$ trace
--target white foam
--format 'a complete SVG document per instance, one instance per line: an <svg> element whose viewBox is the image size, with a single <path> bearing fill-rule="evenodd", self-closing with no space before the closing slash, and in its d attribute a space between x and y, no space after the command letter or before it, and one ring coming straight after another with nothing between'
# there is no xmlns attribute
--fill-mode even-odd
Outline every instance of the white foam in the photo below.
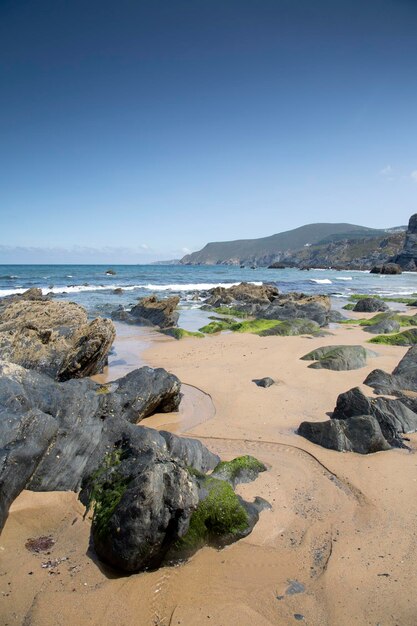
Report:
<svg viewBox="0 0 417 626"><path fill-rule="evenodd" d="M349 281L352 280L352 277L336 277L335 280L345 281Z"/></svg>
<svg viewBox="0 0 417 626"><path fill-rule="evenodd" d="M201 283L179 284L172 284L162 285L152 284L142 285L141 287L148 290L157 291L185 291L208 290L216 287L220 287L229 288L241 284L241 282L235 282L233 283ZM263 284L261 280L260 282L250 282L250 284L260 286Z"/></svg>
<svg viewBox="0 0 417 626"><path fill-rule="evenodd" d="M310 279L310 283L311 282L319 284L332 284L332 281L328 279Z"/></svg>

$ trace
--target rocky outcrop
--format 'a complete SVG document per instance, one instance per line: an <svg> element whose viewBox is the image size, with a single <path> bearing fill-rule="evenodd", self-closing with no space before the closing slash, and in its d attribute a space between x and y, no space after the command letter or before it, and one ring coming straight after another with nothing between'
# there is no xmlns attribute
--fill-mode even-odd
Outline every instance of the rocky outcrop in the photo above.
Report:
<svg viewBox="0 0 417 626"><path fill-rule="evenodd" d="M398 364L391 374L379 369L374 370L369 374L364 383L374 389L376 393L383 394L401 395L407 392L417 392L417 346L412 346Z"/></svg>
<svg viewBox="0 0 417 626"><path fill-rule="evenodd" d="M390 447L382 433L378 422L373 416L357 416L345 419L333 419L322 422L302 422L297 433L310 441L323 447L334 450L346 452L356 452L362 454L367 454L390 449Z"/></svg>
<svg viewBox="0 0 417 626"><path fill-rule="evenodd" d="M366 350L363 346L357 345L336 345L318 348L300 358L306 360L316 361L308 367L315 369L328 369L338 371L342 371L358 369L366 365L368 355L375 356L375 353Z"/></svg>
<svg viewBox="0 0 417 626"><path fill-rule="evenodd" d="M113 319L122 321L127 323L148 326L155 326L163 329L173 327L177 325L179 316L177 309L180 297L174 296L160 300L157 296L153 295L139 300L138 304L133 307L130 311L127 311L121 306L110 314Z"/></svg>
<svg viewBox="0 0 417 626"><path fill-rule="evenodd" d="M23 488L38 491L81 490L80 499L93 512L92 533L95 549L100 558L115 567L130 572L159 566L164 560L188 556L208 541L219 547L248 534L257 520L261 503L248 504L237 496L230 485L205 473L218 467L219 459L197 440L180 438L172 434L136 425L137 421L155 411L171 411L179 405L179 380L161 369L141 368L107 385L99 385L88 379L57 382L45 375L10 363L0 362L0 529L6 519L9 506Z"/></svg>
<svg viewBox="0 0 417 626"><path fill-rule="evenodd" d="M213 307L216 307L238 303L245 303L253 305L258 304L263 305L267 305L275 299L279 295L279 291L276 286L266 284L258 285L243 282L237 285L234 285L228 288L220 287L216 287L207 292L210 294L205 303Z"/></svg>
<svg viewBox="0 0 417 626"><path fill-rule="evenodd" d="M401 326L398 320L398 314L391 312L386 312L376 316L377 320L375 323L363 326L363 331L373 334L377 334L398 332Z"/></svg>
<svg viewBox="0 0 417 626"><path fill-rule="evenodd" d="M114 324L109 320L100 318L88 321L86 310L74 303L50 301L42 296L40 290L31 290L20 296L0 300L0 358L46 374L58 380L84 377L100 372L107 362L107 357L115 336Z"/></svg>
<svg viewBox="0 0 417 626"><path fill-rule="evenodd" d="M410 218L403 249L392 260L404 270L413 271L417 271L417 214L413 214Z"/></svg>
<svg viewBox="0 0 417 626"><path fill-rule="evenodd" d="M401 266L395 263L388 263L381 265L375 266L371 268L370 273L374 274L395 275L401 274L402 272Z"/></svg>
<svg viewBox="0 0 417 626"><path fill-rule="evenodd" d="M389 309L388 305L382 300L378 298L366 297L367 298L362 298L358 300L353 310L353 311L358 312L368 312L366 313L375 312L383 312Z"/></svg>

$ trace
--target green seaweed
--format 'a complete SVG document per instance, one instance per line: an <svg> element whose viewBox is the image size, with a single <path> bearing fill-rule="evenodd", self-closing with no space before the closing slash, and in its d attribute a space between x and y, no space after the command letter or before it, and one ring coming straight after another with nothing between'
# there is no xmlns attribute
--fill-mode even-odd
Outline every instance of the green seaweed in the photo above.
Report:
<svg viewBox="0 0 417 626"><path fill-rule="evenodd" d="M101 385L100 387L96 389L96 393L99 394L106 394L110 393L110 388L106 385Z"/></svg>
<svg viewBox="0 0 417 626"><path fill-rule="evenodd" d="M188 331L182 328L169 328L167 329L163 329L161 332L166 335L170 336L178 340L187 337L192 337L203 338L205 334L198 332Z"/></svg>
<svg viewBox="0 0 417 626"><path fill-rule="evenodd" d="M237 323L232 320L217 320L213 321L199 329L199 332L208 334L212 334L220 332L226 330L231 330L233 325Z"/></svg>
<svg viewBox="0 0 417 626"><path fill-rule="evenodd" d="M266 467L264 464L254 457L249 455L245 455L236 458L230 461L222 461L217 465L213 471L213 475L221 475L222 479L233 482L246 472L256 477L259 472L266 471Z"/></svg>
<svg viewBox="0 0 417 626"><path fill-rule="evenodd" d="M349 303L342 307L345 310L353 310L355 306L355 304L351 303Z"/></svg>
<svg viewBox="0 0 417 626"><path fill-rule="evenodd" d="M95 532L102 537L107 533L108 523L113 513L123 496L127 488L128 483L130 479L121 475L117 469L121 462L122 458L122 450L117 449L106 454L100 467L91 475L92 486L89 499L84 517L92 507L93 509L92 525Z"/></svg>
<svg viewBox="0 0 417 626"><path fill-rule="evenodd" d="M246 313L235 308L226 306L219 306L221 307L216 307L211 310L214 312L220 315L228 315L233 317L244 318L246 318L250 316Z"/></svg>
<svg viewBox="0 0 417 626"><path fill-rule="evenodd" d="M221 541L222 537L241 534L247 529L249 522L248 514L242 505L230 484L225 481L209 477L205 477L201 485L207 492L207 496L200 502L191 517L188 532L176 544L176 550L194 550L205 544L215 544Z"/></svg>
<svg viewBox="0 0 417 626"><path fill-rule="evenodd" d="M409 346L417 344L417 329L411 329L399 333L387 335L379 335L369 340L369 343L390 345L405 346Z"/></svg>
<svg viewBox="0 0 417 626"><path fill-rule="evenodd" d="M231 326L231 330L235 332L244 333L251 333L258 334L262 332L276 327L283 323L277 320L256 319L238 322Z"/></svg>
<svg viewBox="0 0 417 626"><path fill-rule="evenodd" d="M385 302L390 302L406 304L410 304L416 301L417 297L417 293L411 295L411 297L400 297L402 296L394 297L383 297L375 295L367 294L352 294L349 296L349 300L355 302L359 300L372 297L373 298L381 300Z"/></svg>

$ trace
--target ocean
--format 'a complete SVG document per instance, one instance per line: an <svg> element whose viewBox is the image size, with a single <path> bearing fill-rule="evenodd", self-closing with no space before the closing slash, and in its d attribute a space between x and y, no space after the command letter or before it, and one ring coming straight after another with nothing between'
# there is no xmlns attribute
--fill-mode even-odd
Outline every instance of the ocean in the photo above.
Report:
<svg viewBox="0 0 417 626"><path fill-rule="evenodd" d="M264 268L253 269L219 265L213 266L153 265L0 265L0 297L22 292L31 287L40 287L44 294L52 293L59 299L75 301L85 307L91 316L107 315L119 305L126 307L134 305L139 298L154 293L161 297L176 294L180 295L182 311L188 311L185 319L191 320L190 314L201 306L201 302L195 300L196 291L213 288L218 285L229 286L243 281L257 283L267 282L276 284L282 292L299 291L310 294L321 293L331 295L341 307L352 293L358 293L383 296L410 296L417 293L417 273L405 273L393 276L376 275L361 271L311 270L284 269L276 270ZM123 293L113 293L118 288L122 289ZM187 323L190 328L195 325Z"/></svg>

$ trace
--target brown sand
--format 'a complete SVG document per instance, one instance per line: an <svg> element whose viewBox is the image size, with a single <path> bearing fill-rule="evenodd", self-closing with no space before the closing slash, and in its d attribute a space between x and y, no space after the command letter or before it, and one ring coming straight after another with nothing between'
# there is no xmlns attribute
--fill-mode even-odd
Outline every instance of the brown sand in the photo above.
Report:
<svg viewBox="0 0 417 626"><path fill-rule="evenodd" d="M364 343L369 336L357 328L340 327L329 337L319 339L267 337L233 334L178 341L162 336L143 356L149 364L168 368L185 382L186 399L179 414L161 415L146 419L146 425L165 428L199 438L224 458L251 453L266 463L269 469L254 482L237 488L248 500L259 494L272 504L272 511L264 511L251 536L221 551L205 548L181 566L121 578L98 564L88 549L89 521L82 521L83 508L72 493L22 493L13 505L0 541L1 623L35 625L99 624L104 625L167 625L255 626L303 623L312 626L388 625L413 626L417 625L416 564L417 510L417 456L399 449L367 456L329 451L309 443L294 433L301 420L323 420L334 407L337 394L359 384L374 367L391 371L407 349L398 347L373 346L379 357L370 359L368 367L347 373L311 369L299 357L320 345ZM115 379L127 366L123 354L133 354L140 348L132 332L128 339L118 338L117 356L106 376ZM25 547L27 538L51 534L57 540L49 555L29 553ZM261 390L251 380L269 375L279 382L271 388ZM67 558L52 567L42 567L43 562ZM416 448L417 436L411 436L411 446Z"/></svg>

